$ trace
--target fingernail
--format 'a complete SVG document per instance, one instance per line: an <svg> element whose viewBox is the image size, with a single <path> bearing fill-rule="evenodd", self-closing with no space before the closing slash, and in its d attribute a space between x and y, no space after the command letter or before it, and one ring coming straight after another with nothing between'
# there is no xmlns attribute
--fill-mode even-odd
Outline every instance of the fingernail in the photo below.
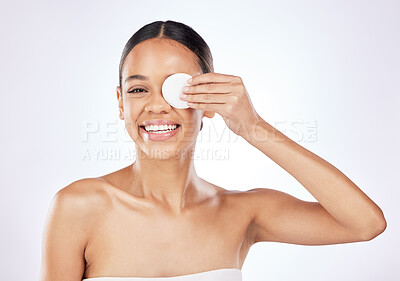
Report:
<svg viewBox="0 0 400 281"><path fill-rule="evenodd" d="M191 77L190 79L186 81L189 83L193 82L192 81L192 78Z"/></svg>
<svg viewBox="0 0 400 281"><path fill-rule="evenodd" d="M189 89L189 87L187 86L183 88L183 91L188 91Z"/></svg>
<svg viewBox="0 0 400 281"><path fill-rule="evenodd" d="M186 94L182 94L181 93L180 98L184 99L188 96Z"/></svg>

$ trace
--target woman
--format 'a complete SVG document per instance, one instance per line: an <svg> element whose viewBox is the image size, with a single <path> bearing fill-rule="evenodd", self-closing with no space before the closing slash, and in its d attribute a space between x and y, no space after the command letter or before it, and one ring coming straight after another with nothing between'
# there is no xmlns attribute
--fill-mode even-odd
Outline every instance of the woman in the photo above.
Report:
<svg viewBox="0 0 400 281"><path fill-rule="evenodd" d="M120 170L100 177L79 180L58 191L54 197L46 221L43 238L43 249L40 281L68 281L106 277L100 280L140 280L145 277L172 277L180 281L209 280L241 281L241 266L251 246L257 242L271 241L307 245L321 245L371 240L385 230L386 222L381 209L372 201L349 179L332 165L288 138L260 117L254 109L241 78L236 76L214 73L211 53L206 43L194 30L184 24L172 21L157 21L142 27L127 42L121 58L119 82L116 91L121 118L136 146L137 158L134 163ZM243 192L226 190L206 181L196 174L192 158L203 117L212 118L216 112L220 114L229 128L274 161L299 181L319 202L307 202L273 189L259 188ZM193 77L182 99L190 102L188 110L171 107L163 98L161 88L165 79L173 73L187 73ZM161 141L152 138L156 133L147 132L153 120L168 120L177 126L168 127L173 130L172 137Z"/></svg>

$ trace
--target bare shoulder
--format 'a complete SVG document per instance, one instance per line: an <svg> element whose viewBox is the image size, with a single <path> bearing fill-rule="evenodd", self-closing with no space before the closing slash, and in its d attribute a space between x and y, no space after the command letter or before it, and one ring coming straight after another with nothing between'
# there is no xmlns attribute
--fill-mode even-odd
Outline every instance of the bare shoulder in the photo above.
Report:
<svg viewBox="0 0 400 281"><path fill-rule="evenodd" d="M85 178L73 182L59 190L55 194L50 205L48 216L53 226L56 221L58 228L62 225L76 227L82 230L81 233L89 233L90 221L94 219L95 215L101 211L101 206L104 206L107 199L101 186L101 180L93 178Z"/></svg>
<svg viewBox="0 0 400 281"><path fill-rule="evenodd" d="M222 200L228 203L230 202L236 205L236 206L243 207L240 205L246 206L253 201L255 201L259 193L266 192L267 192L267 189L261 188L254 189L248 190L243 190L227 189L217 185L209 182L202 179L204 182L212 188L214 194L220 198Z"/></svg>
<svg viewBox="0 0 400 281"><path fill-rule="evenodd" d="M42 258L40 272L40 281L61 280L81 280L85 267L85 263L84 252L89 240L96 221L103 212L107 202L107 198L101 187L101 180L95 179L83 179L74 182L63 188L56 193L53 198L49 208L43 232L42 245Z"/></svg>
<svg viewBox="0 0 400 281"><path fill-rule="evenodd" d="M265 201L259 199L264 198L269 198L272 200L280 198L278 197L283 197L288 194L274 189L262 188L257 188L246 190L230 190L222 188L223 187L216 186L217 190L217 194L218 194L222 197L226 198L228 200L232 200L239 204L242 202L246 205L250 205L255 206L253 205L261 202L265 203Z"/></svg>
<svg viewBox="0 0 400 281"><path fill-rule="evenodd" d="M267 188L256 188L245 191L247 203L252 207L253 213L253 220L256 213L261 208L264 213L266 212L273 211L279 209L278 206L280 207L300 201L299 199L289 194L275 189Z"/></svg>
<svg viewBox="0 0 400 281"><path fill-rule="evenodd" d="M81 223L89 226L89 220L94 220L107 206L111 201L104 188L104 183L101 179L93 178L85 178L73 182L61 189L54 195L52 203L52 208L64 213L68 214L72 217L76 217Z"/></svg>
<svg viewBox="0 0 400 281"><path fill-rule="evenodd" d="M102 179L98 178L84 178L75 181L64 187L57 192L58 193L62 194L79 195L84 195L93 194L93 192L100 191L102 185L104 181Z"/></svg>
<svg viewBox="0 0 400 281"><path fill-rule="evenodd" d="M271 214L275 211L278 210L286 204L293 204L293 202L297 202L299 199L289 194L275 189L267 188L254 188L249 190L239 191L229 191L226 193L242 210L246 210L251 219L251 222L254 223L257 213L262 212L267 215Z"/></svg>
<svg viewBox="0 0 400 281"><path fill-rule="evenodd" d="M201 179L203 182L208 188L205 188L205 190L209 190L209 194L212 196L216 196L221 200L228 202L232 201L241 201L241 199L245 199L247 194L247 191L236 190L232 189L227 189L207 181L202 178Z"/></svg>
<svg viewBox="0 0 400 281"><path fill-rule="evenodd" d="M107 194L104 189L105 182L98 178L85 178L73 182L65 187L61 189L53 196L66 203L67 204L72 204L76 207L85 207L89 204L100 203L104 202L107 198Z"/></svg>

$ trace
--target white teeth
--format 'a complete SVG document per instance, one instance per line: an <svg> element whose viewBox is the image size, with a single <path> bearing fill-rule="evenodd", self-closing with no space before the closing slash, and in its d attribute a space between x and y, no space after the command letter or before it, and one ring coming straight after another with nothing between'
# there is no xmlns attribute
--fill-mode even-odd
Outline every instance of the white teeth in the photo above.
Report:
<svg viewBox="0 0 400 281"><path fill-rule="evenodd" d="M148 131L154 132L158 132L158 131L162 133L166 131L171 131L177 128L177 125L152 125L148 126L145 126L145 130Z"/></svg>

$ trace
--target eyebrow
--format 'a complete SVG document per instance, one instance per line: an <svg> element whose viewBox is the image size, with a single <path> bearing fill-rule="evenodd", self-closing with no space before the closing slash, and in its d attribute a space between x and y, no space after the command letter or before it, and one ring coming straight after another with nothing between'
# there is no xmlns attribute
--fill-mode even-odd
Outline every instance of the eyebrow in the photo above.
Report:
<svg viewBox="0 0 400 281"><path fill-rule="evenodd" d="M135 75L131 75L125 79L125 83L129 82L127 81L138 79L136 80L148 81L149 79L149 77L144 75L138 74L133 74ZM174 74L176 73L170 73L172 74L168 74L165 78L165 79Z"/></svg>

